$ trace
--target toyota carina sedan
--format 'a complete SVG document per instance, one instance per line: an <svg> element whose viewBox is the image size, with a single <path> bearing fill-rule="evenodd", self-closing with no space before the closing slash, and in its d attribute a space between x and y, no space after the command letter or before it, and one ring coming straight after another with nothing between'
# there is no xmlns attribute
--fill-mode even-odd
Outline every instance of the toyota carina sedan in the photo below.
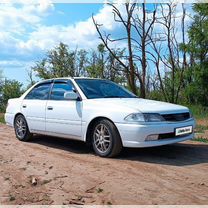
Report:
<svg viewBox="0 0 208 208"><path fill-rule="evenodd" d="M108 80L84 78L57 78L43 81L36 84L23 94L20 98L10 99L6 110L5 119L7 124L14 127L17 138L21 141L27 141L31 138L33 134L40 134L66 138L80 140L92 145L94 150L97 155L105 157L112 157L118 155L124 146L133 148L165 145L188 140L193 138L193 130L195 123L191 113L187 107L168 103L139 98L124 88Z"/></svg>

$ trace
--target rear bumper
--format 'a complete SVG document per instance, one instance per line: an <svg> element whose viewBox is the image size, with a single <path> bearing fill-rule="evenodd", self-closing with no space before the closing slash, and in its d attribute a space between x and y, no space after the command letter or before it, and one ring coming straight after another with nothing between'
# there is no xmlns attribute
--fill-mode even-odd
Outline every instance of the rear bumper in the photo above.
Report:
<svg viewBox="0 0 208 208"><path fill-rule="evenodd" d="M5 113L4 118L7 125L13 127L14 121L14 114L9 113Z"/></svg>
<svg viewBox="0 0 208 208"><path fill-rule="evenodd" d="M195 123L194 119L190 119L187 121L175 123L168 123L148 124L140 124L120 123L116 123L116 125L120 134L122 141L123 146L126 147L149 147L165 145L180 142L187 140L193 139L194 137L194 133L178 137L172 137L164 139L162 139L154 141L146 141L147 136L155 134L165 134L174 133L176 128L191 126L195 127Z"/></svg>

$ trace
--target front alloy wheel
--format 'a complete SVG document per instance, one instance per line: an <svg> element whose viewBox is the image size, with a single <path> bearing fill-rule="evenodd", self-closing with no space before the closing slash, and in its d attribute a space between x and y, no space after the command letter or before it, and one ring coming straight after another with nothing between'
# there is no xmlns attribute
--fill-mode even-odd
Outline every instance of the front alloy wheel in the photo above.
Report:
<svg viewBox="0 0 208 208"><path fill-rule="evenodd" d="M27 141L31 138L32 134L30 132L28 128L27 123L23 115L18 115L15 119L14 125L16 137L21 141Z"/></svg>
<svg viewBox="0 0 208 208"><path fill-rule="evenodd" d="M103 124L98 124L95 129L94 132L93 138L94 142L94 144L96 148L101 154L105 153L109 149L111 142L111 137L109 131L105 125Z"/></svg>
<svg viewBox="0 0 208 208"><path fill-rule="evenodd" d="M94 126L92 138L93 140L93 148L97 155L104 157L113 157L119 154L122 148L122 144L121 141L120 136L114 124L108 120L107 119L103 119L96 122L96 124Z"/></svg>

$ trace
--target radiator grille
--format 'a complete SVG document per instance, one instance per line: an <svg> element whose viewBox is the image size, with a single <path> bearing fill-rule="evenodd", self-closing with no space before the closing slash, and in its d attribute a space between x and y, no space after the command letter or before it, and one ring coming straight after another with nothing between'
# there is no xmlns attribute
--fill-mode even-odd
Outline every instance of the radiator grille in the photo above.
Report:
<svg viewBox="0 0 208 208"><path fill-rule="evenodd" d="M166 121L174 122L187 120L188 119L190 118L190 113L188 112L184 113L170 114L165 114L161 115L165 120Z"/></svg>

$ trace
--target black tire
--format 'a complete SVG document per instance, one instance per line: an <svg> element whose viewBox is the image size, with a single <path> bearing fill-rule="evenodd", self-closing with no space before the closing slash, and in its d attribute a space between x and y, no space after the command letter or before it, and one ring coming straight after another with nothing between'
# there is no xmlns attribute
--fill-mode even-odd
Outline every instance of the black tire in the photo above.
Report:
<svg viewBox="0 0 208 208"><path fill-rule="evenodd" d="M14 126L16 137L18 140L26 142L27 141L32 138L32 135L29 130L26 120L23 115L19 115L17 116L16 117L14 122ZM22 127L19 126L23 125L22 126Z"/></svg>
<svg viewBox="0 0 208 208"><path fill-rule="evenodd" d="M121 139L119 133L117 129L113 123L106 119L100 119L94 124L93 129L91 136L93 148L96 154L102 157L114 157L118 155L121 152L122 148L122 144ZM99 131L101 135L103 133L103 135L99 136ZM105 146L106 148L106 149L104 148ZM106 151L101 151L104 150Z"/></svg>

